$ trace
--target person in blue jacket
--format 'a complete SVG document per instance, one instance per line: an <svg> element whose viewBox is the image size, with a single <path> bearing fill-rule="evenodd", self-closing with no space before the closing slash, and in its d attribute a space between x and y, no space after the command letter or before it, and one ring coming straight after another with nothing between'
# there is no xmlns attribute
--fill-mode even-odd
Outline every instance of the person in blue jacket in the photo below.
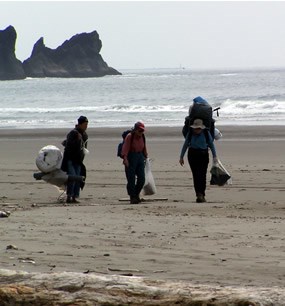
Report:
<svg viewBox="0 0 285 306"><path fill-rule="evenodd" d="M215 163L217 159L216 151L213 139L209 131L203 123L203 120L199 119L195 119L189 130L187 134L180 154L180 158L179 162L182 167L184 164L184 156L188 148L188 160L193 177L194 187L196 195L196 202L201 203L206 202L205 196L207 171L209 162L209 147L211 151Z"/></svg>

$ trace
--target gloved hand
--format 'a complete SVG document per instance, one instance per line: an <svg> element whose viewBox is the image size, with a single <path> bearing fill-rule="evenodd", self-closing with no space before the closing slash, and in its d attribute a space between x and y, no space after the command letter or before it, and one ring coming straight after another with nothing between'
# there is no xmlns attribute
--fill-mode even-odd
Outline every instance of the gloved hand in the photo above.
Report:
<svg viewBox="0 0 285 306"><path fill-rule="evenodd" d="M214 157L213 159L213 163L216 164L218 163L218 157Z"/></svg>

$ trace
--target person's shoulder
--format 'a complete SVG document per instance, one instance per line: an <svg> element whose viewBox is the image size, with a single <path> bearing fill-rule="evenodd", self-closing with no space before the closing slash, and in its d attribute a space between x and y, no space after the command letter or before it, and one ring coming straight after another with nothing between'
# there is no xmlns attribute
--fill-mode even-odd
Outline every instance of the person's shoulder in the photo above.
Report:
<svg viewBox="0 0 285 306"><path fill-rule="evenodd" d="M131 131L126 135L125 139L131 139L129 138L133 137L134 133Z"/></svg>
<svg viewBox="0 0 285 306"><path fill-rule="evenodd" d="M69 134L75 134L79 133L77 129L75 128L71 130L70 130Z"/></svg>
<svg viewBox="0 0 285 306"><path fill-rule="evenodd" d="M78 131L75 127L74 129L70 130L67 136L68 137L72 137L76 135L78 135L79 132Z"/></svg>

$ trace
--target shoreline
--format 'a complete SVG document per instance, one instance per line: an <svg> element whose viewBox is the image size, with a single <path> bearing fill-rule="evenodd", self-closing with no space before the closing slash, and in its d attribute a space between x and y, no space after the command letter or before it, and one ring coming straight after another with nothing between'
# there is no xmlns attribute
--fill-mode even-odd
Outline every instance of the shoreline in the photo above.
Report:
<svg viewBox="0 0 285 306"><path fill-rule="evenodd" d="M277 125L267 126L236 126L233 125L217 127L223 134L222 141L229 139L239 140L248 139L252 140L257 139L285 139L285 127ZM0 139L19 138L24 138L41 139L42 137L53 138L64 137L72 129L72 125L70 128L55 128L33 129L0 129ZM146 127L146 133L147 137L151 138L168 137L172 138L183 139L182 132L181 134L182 127L164 127L158 126ZM122 132L130 127L103 127L93 128L87 128L87 131L89 138L96 138L100 139L109 138L120 138Z"/></svg>

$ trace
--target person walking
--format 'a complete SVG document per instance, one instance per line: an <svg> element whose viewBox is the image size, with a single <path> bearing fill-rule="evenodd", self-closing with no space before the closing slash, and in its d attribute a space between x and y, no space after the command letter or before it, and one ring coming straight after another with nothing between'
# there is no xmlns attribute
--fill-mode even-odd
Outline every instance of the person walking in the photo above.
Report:
<svg viewBox="0 0 285 306"><path fill-rule="evenodd" d="M188 132L186 136L185 141L181 150L179 162L181 166L184 166L184 156L188 147L188 160L192 174L193 178L194 185L194 189L196 194L196 202L201 203L206 202L205 196L206 186L206 180L207 172L209 161L209 147L211 151L215 163L217 160L217 156L215 147L212 136L208 130L203 123L203 120L199 119L195 119Z"/></svg>
<svg viewBox="0 0 285 306"><path fill-rule="evenodd" d="M69 175L82 176L86 177L86 169L83 163L84 158L87 147L88 136L86 132L88 125L88 119L84 116L80 116L78 119L78 124L67 135L66 142L62 145L65 145L62 164L61 169ZM67 193L66 203L80 203L78 200L80 193L80 187L82 190L84 183L83 184L77 181L67 181L66 195Z"/></svg>
<svg viewBox="0 0 285 306"><path fill-rule="evenodd" d="M132 131L126 136L122 149L123 164L125 165L125 170L127 181L127 191L130 198L130 204L137 204L141 202L140 196L139 196L145 182L145 160L148 156L144 132L145 132L145 126L143 122L136 122Z"/></svg>

